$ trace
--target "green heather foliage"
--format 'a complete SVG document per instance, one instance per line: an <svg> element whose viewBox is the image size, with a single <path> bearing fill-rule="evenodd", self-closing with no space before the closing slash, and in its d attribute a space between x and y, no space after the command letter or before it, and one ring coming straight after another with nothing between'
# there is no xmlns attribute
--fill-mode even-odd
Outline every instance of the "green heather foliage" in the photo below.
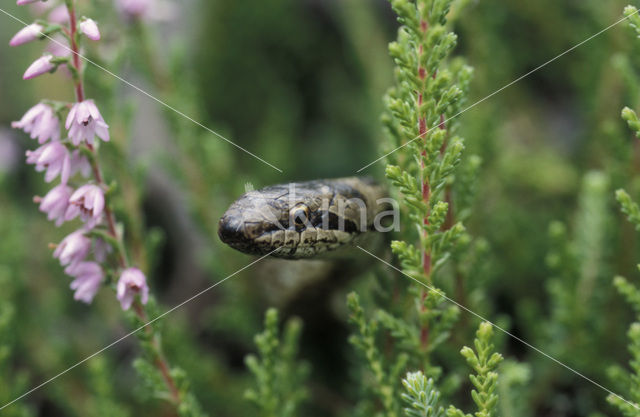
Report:
<svg viewBox="0 0 640 417"><path fill-rule="evenodd" d="M627 301L635 312L634 322L630 325L627 335L629 340L628 351L631 357L629 364L629 371L624 370L613 366L610 373L620 381L624 381L624 390L619 394L610 394L607 398L608 402L613 405L626 417L636 416L640 414L640 290L637 286L621 276L616 276L613 281L614 286ZM624 189L620 189L614 194L622 210L629 222L634 225L636 231L640 231L640 207ZM626 106L622 111L622 117L627 123L630 129L636 134L636 138L640 138L640 122L635 111ZM624 11L626 16L630 16L629 23L640 35L640 17L638 17L638 9L629 5ZM640 263L637 267L640 271Z"/></svg>
<svg viewBox="0 0 640 417"><path fill-rule="evenodd" d="M478 156L463 158L464 140L455 133L459 130L459 120L455 118L463 107L471 79L472 70L461 59L450 60L449 56L456 45L457 37L449 28L446 18L453 2L449 0L395 0L390 3L401 24L396 41L390 44L389 51L395 63L395 83L385 97L386 111L382 119L389 139L382 152L389 153L386 175L394 187L393 193L402 200L402 240L392 241L391 247L406 276L398 274L395 279L407 281L398 296L402 304L413 309L399 309L390 304L382 305L370 319L357 294L351 293L348 298L351 320L357 330L350 340L367 362L364 381L369 381L365 389L372 396L367 405L364 399L361 407L386 416L400 416L398 376L408 369L423 369L420 373L409 373L403 383L408 392L401 396L412 405L404 414L411 416L440 416L443 412L436 404L440 396L437 387L440 383L451 390L461 383L454 374L446 376L435 357L446 345L459 318L459 307L446 299L445 290L439 288L439 283L458 281L458 296L463 296L465 280L474 273L462 266L481 244L476 244L460 222L468 216L473 200L474 181L481 163ZM476 344L479 357L466 348L462 352L468 362L479 374L471 379L477 390L471 392L479 408L478 416L491 416L498 400L495 390L498 374L493 371L487 374L497 363L495 357L489 360L485 355L492 347L487 344L491 326L487 323L477 335Z"/></svg>
<svg viewBox="0 0 640 417"><path fill-rule="evenodd" d="M281 336L278 327L278 314L276 309L269 309L265 316L265 330L254 337L258 349L259 357L251 355L246 358L247 367L254 374L256 381L256 387L245 391L245 398L255 404L259 411L258 415L265 417L289 417L299 415L299 407L301 402L307 398L308 394L304 384L309 372L308 365L297 360L299 339L302 329L301 321L291 318L286 324Z"/></svg>
<svg viewBox="0 0 640 417"><path fill-rule="evenodd" d="M440 395L432 378L428 378L420 371L407 374L402 383L406 391L401 396L409 406L403 410L407 417L468 417L486 417L497 416L496 411L498 400L497 390L498 375L495 371L498 365L503 359L502 355L493 351L495 347L492 343L492 324L483 321L477 331L474 342L475 350L465 346L460 353L466 359L467 363L476 373L469 376L474 388L470 393L478 410L473 415L466 414L451 404L446 411L439 403Z"/></svg>
<svg viewBox="0 0 640 417"><path fill-rule="evenodd" d="M469 376L474 388L470 393L478 410L474 413L474 417L488 417L495 416L498 397L496 390L498 379L497 366L503 359L501 354L494 352L494 347L492 340L493 329L490 323L483 322L476 333L476 337L474 341L475 350L465 346L461 351L461 355L466 359L467 363L476 373ZM448 417L465 417L471 415L465 414L451 405L447 412Z"/></svg>
<svg viewBox="0 0 640 417"><path fill-rule="evenodd" d="M605 174L592 170L585 175L579 198L572 239L568 235L567 226L560 222L552 222L549 227L550 249L546 262L554 275L546 282L551 308L545 345L554 356L578 368L582 368L590 362L595 355L606 354L606 347L592 344L592 337L606 337L608 327L607 316L601 313L609 302L613 302L613 295L609 285L608 244L611 224L610 195L609 182Z"/></svg>
<svg viewBox="0 0 640 417"><path fill-rule="evenodd" d="M626 371L615 368L611 372L626 383L627 387L625 392L621 393L622 396L610 394L607 399L613 405L617 407L624 416L629 417L638 415L638 407L640 407L640 289L623 277L616 276L613 282L618 291L627 301L636 313L635 321L630 326L627 334L629 339L628 349L632 359L629 361L630 371ZM624 190L617 190L616 196L623 212L628 216L628 220L635 226L637 230L640 230L640 216L638 216L639 210L637 205ZM637 268L640 270L640 263Z"/></svg>
<svg viewBox="0 0 640 417"><path fill-rule="evenodd" d="M440 394L434 386L434 380L426 378L422 372L418 371L413 373L408 373L402 382L406 392L402 394L402 397L409 406L403 410L407 417L445 417L445 411L443 407L439 405Z"/></svg>
<svg viewBox="0 0 640 417"><path fill-rule="evenodd" d="M11 401L24 391L28 389L28 377L24 372L14 373L10 365L14 354L15 344L14 335L18 326L15 308L9 301L12 297L15 297L16 286L11 282L9 270L2 267L0 270L0 284L4 290L0 299L0 371L3 377L0 383L0 400L3 404ZM16 417L21 416L25 417L35 415L29 407L23 404L19 404L14 409L10 409L7 415Z"/></svg>

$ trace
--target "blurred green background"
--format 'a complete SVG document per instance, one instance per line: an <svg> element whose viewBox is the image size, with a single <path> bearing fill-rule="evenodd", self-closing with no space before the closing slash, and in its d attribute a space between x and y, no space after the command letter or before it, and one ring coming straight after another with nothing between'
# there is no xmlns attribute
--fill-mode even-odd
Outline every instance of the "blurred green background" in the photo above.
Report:
<svg viewBox="0 0 640 417"><path fill-rule="evenodd" d="M112 42L126 52L118 62L100 61L108 68L285 171L281 174L94 68L87 68L89 97L113 96L103 111L114 135L115 150L104 147L108 178L118 179L122 198L117 209L126 223L134 258L150 272L151 287L166 309L249 263L251 259L220 244L216 234L216 221L249 182L256 188L278 182L350 175L379 156L383 135L379 120L384 92L391 83L392 64L386 50L398 27L388 3L381 0L213 0L173 4L174 19L125 28L114 23L100 26L103 34L116 33L123 38ZM483 163L475 207L467 228L488 241L487 267L477 274L488 297L474 305L524 339L613 390L626 389L610 366L627 362L626 331L632 313L610 287L614 273L633 277L639 254L635 234L618 213L612 192L623 185L637 197L640 188L633 178L640 169L636 144L619 115L623 105L638 109L639 52L631 29L623 22L460 116L468 153L481 155ZM35 144L8 126L41 97L70 99L71 90L60 73L23 83L20 77L27 65L40 54L42 44L10 49L6 43L22 25L0 14L0 121L0 398L3 404L129 331L112 293L103 290L90 307L73 301L67 278L46 247L70 230L52 227L31 200L47 191L40 176L23 164L23 153ZM358 393L349 388L355 376L348 368L355 356L348 344L343 294L354 287L367 290L372 273L331 289L332 299L300 307L308 289L291 288L292 294L269 296L269 268L247 270L163 320L167 353L190 374L195 392L206 410L216 416L254 416L242 393L252 383L242 358L255 349L251 337L261 329L264 310L272 304L305 320L302 355L313 367L305 416L348 415ZM460 40L456 53L475 67L471 104L620 19L626 1L464 1L452 25ZM121 415L172 415L159 402L142 398L131 362L138 346L129 339L0 412L7 415L76 416ZM517 399L521 416L611 416L616 412L605 403L605 392L507 337L499 343L504 356L528 363L531 374ZM92 5L100 21L109 22L109 1L94 1ZM472 340L469 332L453 338L449 348L455 351ZM383 161L369 168L365 173L382 179ZM578 299L574 290L587 279L593 287ZM27 12L11 4L6 10L28 20ZM145 42L126 42L134 35Z"/></svg>

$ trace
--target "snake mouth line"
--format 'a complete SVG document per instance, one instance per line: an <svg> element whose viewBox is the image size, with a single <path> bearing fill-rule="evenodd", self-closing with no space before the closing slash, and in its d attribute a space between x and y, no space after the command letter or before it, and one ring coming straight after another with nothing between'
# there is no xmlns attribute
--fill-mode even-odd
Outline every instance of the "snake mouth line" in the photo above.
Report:
<svg viewBox="0 0 640 417"><path fill-rule="evenodd" d="M236 221L229 221L223 218L220 223L218 233L221 240L233 248L245 253L257 255L267 253L276 249L290 250L290 255L294 255L300 246L321 248L325 246L327 250L337 249L341 245L351 240L360 234L371 230L366 227L363 231L355 222L348 220L339 221L338 216L332 213L322 220L322 216L318 216L318 220L307 225L283 224L268 224L256 222L245 222L241 224Z"/></svg>

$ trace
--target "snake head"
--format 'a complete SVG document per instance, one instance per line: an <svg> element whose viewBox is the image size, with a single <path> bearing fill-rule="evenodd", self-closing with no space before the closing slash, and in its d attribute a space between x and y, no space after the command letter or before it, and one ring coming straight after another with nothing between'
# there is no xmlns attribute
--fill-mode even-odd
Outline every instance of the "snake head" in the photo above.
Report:
<svg viewBox="0 0 640 417"><path fill-rule="evenodd" d="M236 249L246 253L260 255L269 253L262 250L264 245L256 245L256 240L263 236L279 230L284 231L288 226L288 219L282 217L286 209L282 206L282 202L276 199L269 199L259 191L251 191L246 193L232 204L219 221L218 235L223 242Z"/></svg>
<svg viewBox="0 0 640 417"><path fill-rule="evenodd" d="M220 219L218 233L221 240L230 246L245 253L256 255L272 254L272 256L291 259L308 258L346 246L361 234L369 230L375 213L378 209L375 202L381 195L381 187L357 178L346 178L335 180L324 180L277 185L254 191L247 192L232 204Z"/></svg>

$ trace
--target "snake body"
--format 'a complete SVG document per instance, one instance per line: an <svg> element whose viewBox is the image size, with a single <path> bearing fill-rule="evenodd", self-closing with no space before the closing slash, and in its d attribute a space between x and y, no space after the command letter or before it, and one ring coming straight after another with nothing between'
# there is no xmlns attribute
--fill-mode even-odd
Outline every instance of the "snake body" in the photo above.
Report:
<svg viewBox="0 0 640 417"><path fill-rule="evenodd" d="M337 252L366 240L372 229L377 215L390 206L385 201L386 193L383 187L370 178L350 177L346 178L320 180L274 185L260 190L247 192L232 204L220 219L218 233L221 240L237 250L254 255L270 255L276 257L290 259L312 258L319 255Z"/></svg>

